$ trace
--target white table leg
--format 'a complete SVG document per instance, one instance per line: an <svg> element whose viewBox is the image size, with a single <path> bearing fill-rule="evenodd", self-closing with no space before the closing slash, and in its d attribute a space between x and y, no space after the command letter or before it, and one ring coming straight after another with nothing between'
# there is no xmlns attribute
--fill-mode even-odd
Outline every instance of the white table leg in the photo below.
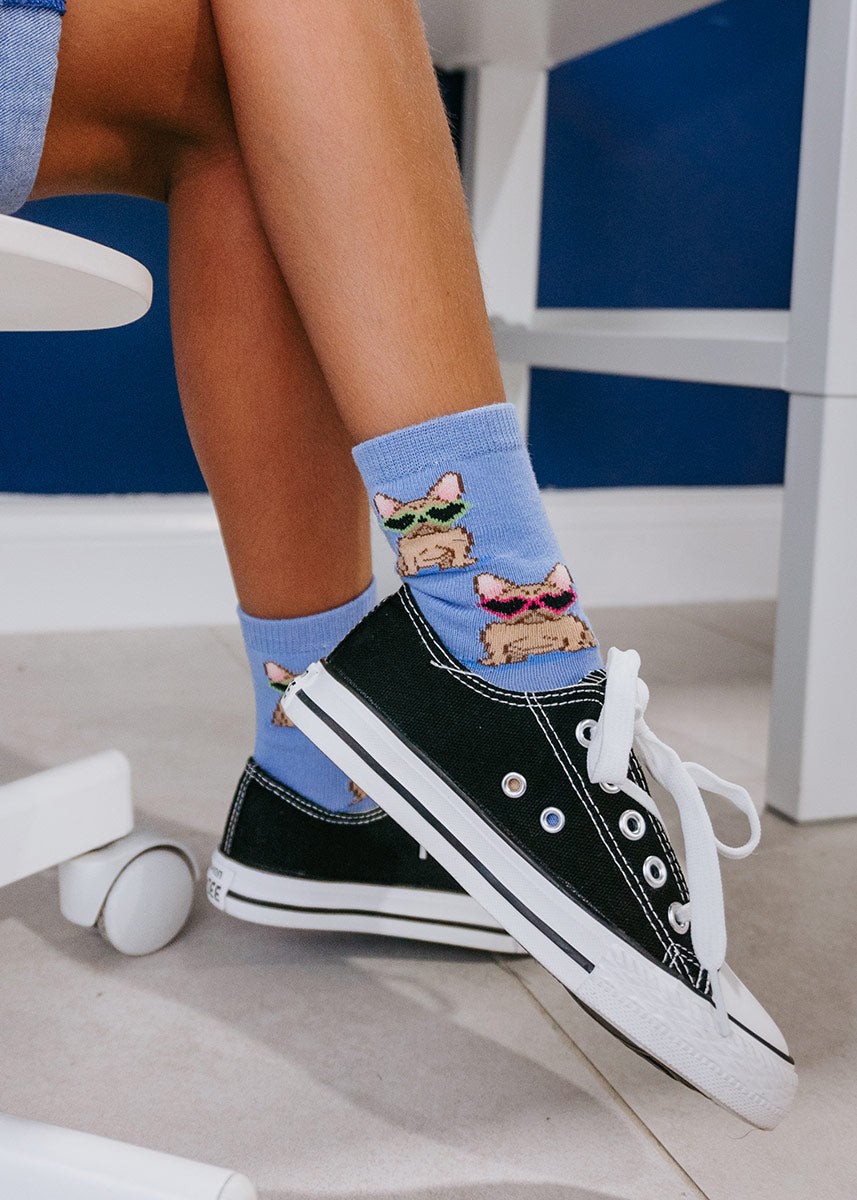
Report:
<svg viewBox="0 0 857 1200"><path fill-rule="evenodd" d="M810 18L786 386L791 392L769 761L768 805L800 821L857 815L857 788L850 784L853 746L857 740L857 647L854 636L857 589L857 292L857 9L857 0L813 0Z"/></svg>
<svg viewBox="0 0 857 1200"><path fill-rule="evenodd" d="M530 325L536 308L541 231L541 216L547 89L547 71L541 68L496 62L467 71L462 139L462 170L489 313L512 323ZM501 363L507 398L516 405L524 430L527 426L529 391L529 367L527 363Z"/></svg>
<svg viewBox="0 0 857 1200"><path fill-rule="evenodd" d="M798 821L857 815L857 790L852 783L854 746L857 739L857 554L855 548L857 525L857 403L851 398L820 398L794 395L790 403L787 459L767 795L767 805Z"/></svg>

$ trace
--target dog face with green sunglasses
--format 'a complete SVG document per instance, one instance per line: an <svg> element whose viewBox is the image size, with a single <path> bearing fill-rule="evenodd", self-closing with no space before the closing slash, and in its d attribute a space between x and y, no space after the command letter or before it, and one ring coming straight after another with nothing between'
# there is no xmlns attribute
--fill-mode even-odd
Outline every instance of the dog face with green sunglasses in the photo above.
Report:
<svg viewBox="0 0 857 1200"><path fill-rule="evenodd" d="M373 498L384 529L398 536L398 555L397 570L401 576L411 576L434 566L441 570L472 565L478 560L469 556L473 538L469 531L456 523L471 506L463 497L464 489L461 475L448 471L428 491L425 496L403 502L378 492Z"/></svg>

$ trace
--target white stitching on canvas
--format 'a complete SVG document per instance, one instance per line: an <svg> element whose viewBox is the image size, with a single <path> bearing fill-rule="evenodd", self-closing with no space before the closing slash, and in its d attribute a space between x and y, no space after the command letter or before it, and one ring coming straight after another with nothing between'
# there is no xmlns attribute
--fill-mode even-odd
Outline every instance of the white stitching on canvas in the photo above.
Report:
<svg viewBox="0 0 857 1200"><path fill-rule="evenodd" d="M411 596L404 588L399 594L402 605L427 651L433 666L448 671L450 676L473 691L480 692L497 702L516 707L526 707L521 693L500 688L473 672L463 670L455 658L440 641ZM582 698L603 699L602 692L596 687L582 685L582 682L559 689L537 693L543 705L548 697L561 697L561 699L546 701L551 707L571 704ZM585 677L595 683L602 682L605 677L604 671L599 669ZM443 656L447 662L438 661L438 656Z"/></svg>
<svg viewBox="0 0 857 1200"><path fill-rule="evenodd" d="M260 769L256 764L248 765L246 773L248 777L252 776L257 783L306 815L310 815L328 823L342 825L366 824L382 819L386 814L379 808L362 813L351 813L328 810L300 796L284 785L259 773Z"/></svg>
<svg viewBox="0 0 857 1200"><path fill-rule="evenodd" d="M631 887L662 945L666 937L667 953L693 982L693 976L685 959L686 949L674 941L645 892L640 888L632 866L624 856L600 810L591 804L585 785L560 739L543 710L548 707L566 707L584 699L603 703L603 688L577 684L561 689L536 693L517 693L498 688L475 673L462 670L452 654L443 645L408 591L404 587L399 594L402 605L427 651L433 666L449 671L449 675L464 686L494 702L514 707L529 707L564 772L584 804L604 843L624 875L630 874ZM653 818L652 823L662 848L673 868L684 903L688 896L684 877L672 847L659 821ZM569 774L551 738L542 726L537 709L542 715L557 743L580 781L581 792ZM619 860L598 827L598 823L592 816L593 807L619 854ZM606 680L606 671L600 669L585 678L596 685ZM642 787L646 787L644 775L638 782ZM642 771L635 762L636 773L642 777ZM447 663L438 660L439 655L446 659ZM694 955L693 966L698 965Z"/></svg>
<svg viewBox="0 0 857 1200"><path fill-rule="evenodd" d="M666 856L671 864L683 903L687 903L690 899L683 871L672 846L660 821L651 814L651 824ZM629 765L632 780L645 790L649 790L644 774L636 758L632 755Z"/></svg>
<svg viewBox="0 0 857 1200"><path fill-rule="evenodd" d="M528 693L533 713L566 776L586 808L602 840L640 903L644 913L658 938L664 946L674 945L673 940L644 890L640 886L631 864L624 855L609 826L597 805L593 804L586 790L586 785L546 714L541 714L550 734L546 731L538 714L540 705L534 693ZM609 843L599 826L599 822L609 839ZM682 967L689 976L684 962L680 959ZM573 771L578 783L572 777L568 769Z"/></svg>
<svg viewBox="0 0 857 1200"><path fill-rule="evenodd" d="M240 811L243 804L250 777L250 773L249 769L245 769L233 806L228 825L224 841L224 853L229 854L231 850L234 833Z"/></svg>

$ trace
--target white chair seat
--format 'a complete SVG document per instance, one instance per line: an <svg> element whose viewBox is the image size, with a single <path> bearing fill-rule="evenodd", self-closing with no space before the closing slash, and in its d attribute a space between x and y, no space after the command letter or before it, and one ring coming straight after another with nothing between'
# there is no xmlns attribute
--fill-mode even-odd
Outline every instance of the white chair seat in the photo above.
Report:
<svg viewBox="0 0 857 1200"><path fill-rule="evenodd" d="M152 277L144 266L131 257L81 237L13 217L0 215L0 331L41 331L82 330L115 327L135 321L148 311L152 298Z"/></svg>

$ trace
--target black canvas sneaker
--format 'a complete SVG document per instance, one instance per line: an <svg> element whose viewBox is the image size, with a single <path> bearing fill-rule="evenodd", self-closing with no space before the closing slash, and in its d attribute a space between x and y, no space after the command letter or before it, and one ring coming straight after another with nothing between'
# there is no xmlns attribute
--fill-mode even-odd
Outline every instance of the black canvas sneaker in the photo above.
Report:
<svg viewBox="0 0 857 1200"><path fill-rule="evenodd" d="M648 693L637 677L637 653L611 650L606 666L575 685L551 692L515 693L499 689L458 663L435 636L406 587L375 608L327 657L294 682L283 698L283 709L301 730L381 805L601 1022L656 1064L760 1127L774 1127L791 1101L797 1078L783 1036L763 1008L725 965L725 925L717 851L744 856L758 841L759 821L748 794L694 764L685 764L650 732L643 719ZM746 813L752 831L747 844L734 850L717 842L699 788L723 794ZM632 744L673 797L682 816L687 882L657 812Z"/></svg>
<svg viewBox="0 0 857 1200"><path fill-rule="evenodd" d="M213 855L207 878L207 895L214 905L231 915L254 923L294 928L381 934L506 953L523 953L521 947L423 849L380 808L357 813L332 812L299 795L268 774L251 757L238 784L220 847Z"/></svg>

